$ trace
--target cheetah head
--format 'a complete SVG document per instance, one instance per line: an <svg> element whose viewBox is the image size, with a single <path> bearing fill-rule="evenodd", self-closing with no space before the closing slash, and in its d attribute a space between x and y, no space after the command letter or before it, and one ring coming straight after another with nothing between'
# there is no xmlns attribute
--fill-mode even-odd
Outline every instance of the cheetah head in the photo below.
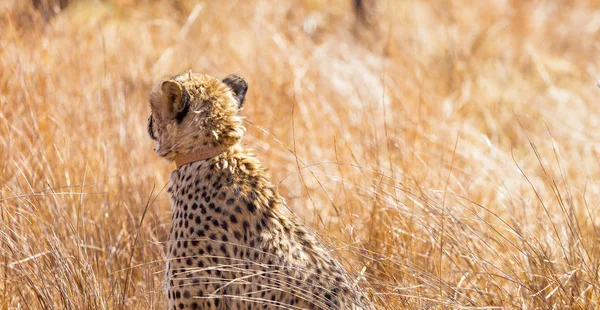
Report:
<svg viewBox="0 0 600 310"><path fill-rule="evenodd" d="M172 160L176 155L189 153L210 147L227 147L236 144L243 136L245 131L241 118L238 113L243 104L247 88L247 84L244 79L236 75L230 75L222 80L207 75L192 73L191 71L165 79L157 84L150 93L149 98L151 109L151 114L148 121L148 131L151 138L157 142L155 150L159 156Z"/></svg>

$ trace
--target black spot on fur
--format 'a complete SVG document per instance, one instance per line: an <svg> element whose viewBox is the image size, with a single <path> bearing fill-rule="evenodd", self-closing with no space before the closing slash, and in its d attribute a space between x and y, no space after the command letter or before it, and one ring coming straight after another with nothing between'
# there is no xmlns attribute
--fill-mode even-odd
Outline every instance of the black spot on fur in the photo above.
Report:
<svg viewBox="0 0 600 310"><path fill-rule="evenodd" d="M253 202L249 202L247 205L248 210L252 213L254 213L256 210L256 206Z"/></svg>

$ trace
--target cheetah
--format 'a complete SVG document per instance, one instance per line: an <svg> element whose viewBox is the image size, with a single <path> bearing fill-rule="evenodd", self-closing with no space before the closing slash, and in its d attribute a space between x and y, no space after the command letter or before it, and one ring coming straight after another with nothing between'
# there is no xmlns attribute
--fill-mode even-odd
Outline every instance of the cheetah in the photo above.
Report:
<svg viewBox="0 0 600 310"><path fill-rule="evenodd" d="M233 74L221 80L208 75L193 73L191 71L164 79L151 90L149 97L151 112L148 122L148 134L156 143L155 151L159 156L176 163L176 169L171 173L167 190L170 195L172 207L172 220L167 247L166 287L169 309L373 309L364 296L351 282L340 264L317 239L291 212L253 153L240 144L245 131L239 111L242 107L248 87L245 79Z"/></svg>

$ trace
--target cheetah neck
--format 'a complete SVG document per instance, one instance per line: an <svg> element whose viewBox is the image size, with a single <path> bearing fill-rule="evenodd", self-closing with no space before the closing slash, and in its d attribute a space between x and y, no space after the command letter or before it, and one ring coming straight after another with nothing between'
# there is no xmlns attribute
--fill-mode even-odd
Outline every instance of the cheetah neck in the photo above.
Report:
<svg viewBox="0 0 600 310"><path fill-rule="evenodd" d="M189 153L183 154L179 154L174 157L177 169L187 164L206 160L221 154L227 150L227 148L223 146L214 147L202 149Z"/></svg>

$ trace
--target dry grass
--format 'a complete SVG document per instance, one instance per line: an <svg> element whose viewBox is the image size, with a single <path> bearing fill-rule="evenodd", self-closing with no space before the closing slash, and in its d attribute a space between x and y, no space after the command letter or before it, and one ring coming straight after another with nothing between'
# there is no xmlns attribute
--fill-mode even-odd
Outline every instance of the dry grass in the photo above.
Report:
<svg viewBox="0 0 600 310"><path fill-rule="evenodd" d="M295 212L330 241L381 309L423 308L595 308L600 300L600 165L600 108L595 80L600 77L600 1L582 1L380 1L376 21L369 30L356 23L349 0L259 1L148 1L120 0L76 3L55 14L39 13L27 1L0 2L0 309L162 309L165 305L162 284L170 208L164 186L172 166L156 157L146 132L147 94L151 84L165 74L191 69L220 77L233 72L246 77L251 87L244 112L248 133L246 145L253 147Z"/></svg>

